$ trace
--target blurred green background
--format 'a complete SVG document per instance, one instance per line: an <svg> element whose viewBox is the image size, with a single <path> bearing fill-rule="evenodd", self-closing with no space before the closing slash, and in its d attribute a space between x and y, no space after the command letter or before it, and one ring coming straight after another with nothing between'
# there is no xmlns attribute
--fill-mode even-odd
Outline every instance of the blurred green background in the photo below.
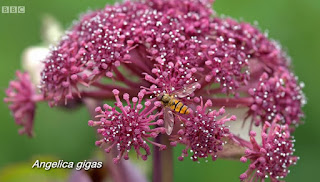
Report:
<svg viewBox="0 0 320 182"><path fill-rule="evenodd" d="M314 181L319 168L320 140L320 123L317 118L317 109L319 109L320 97L319 91L320 65L320 1L312 0L299 1L295 0L270 0L266 1L250 0L218 0L213 6L217 13L226 15L241 20L252 22L257 21L262 30L269 30L270 37L279 41L292 58L293 62L293 69L300 81L304 82L306 86L304 91L308 99L307 104L304 108L306 116L306 124L299 127L294 134L296 139L296 155L301 157L297 166L291 167L291 174L287 177L287 181ZM0 131L0 169L23 162L31 160L33 156L44 155L54 156L65 161L77 161L89 159L96 147L94 146L95 136L93 129L87 126L89 115L84 108L66 112L60 109L51 109L45 104L39 104L35 121L35 138L31 139L17 134L17 129L6 105L1 102L0 107L0 116L1 120ZM0 0L0 6L26 6L26 14L0 14L0 98L4 98L4 91L10 79L14 78L15 69L21 69L21 53L26 47L39 44L41 41L40 37L41 19L45 14L53 15L67 28L81 13L91 9L103 8L106 4L115 2L108 0L57 0L53 1L33 0ZM176 159L174 168L175 172L175 181L238 181L238 176L246 170L246 166L237 161L219 161L199 164L187 160L179 163ZM180 150L176 150L176 156L179 155Z"/></svg>

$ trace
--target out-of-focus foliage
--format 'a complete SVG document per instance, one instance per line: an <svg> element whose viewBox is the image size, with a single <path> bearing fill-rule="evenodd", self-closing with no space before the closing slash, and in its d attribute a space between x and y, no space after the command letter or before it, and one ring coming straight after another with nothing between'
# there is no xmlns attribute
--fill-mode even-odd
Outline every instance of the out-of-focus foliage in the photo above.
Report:
<svg viewBox="0 0 320 182"><path fill-rule="evenodd" d="M36 160L40 160L41 162L58 161L58 159L53 157L45 157L43 156L39 157L40 156L32 158L32 159L25 162L21 162L13 164L8 165L0 170L0 181L11 182L22 182L20 181L29 182L37 181L50 182L61 182L65 181L68 177L71 170L65 169L53 169L46 171L48 170L34 168L32 169L31 167L34 163Z"/></svg>
<svg viewBox="0 0 320 182"><path fill-rule="evenodd" d="M245 0L216 0L214 7L219 15L224 14L231 17L253 23L257 21L262 30L268 30L270 37L280 42L292 58L293 69L300 80L305 82L306 86L304 90L308 99L308 103L304 108L306 116L306 124L299 127L294 134L296 141L296 155L301 157L297 166L292 167L286 181L314 181L313 176L317 173L320 148L320 134L319 130L320 126L317 115L320 101L319 85L320 72L316 69L320 68L320 51L320 26L319 22L320 14L320 1L310 0L301 1L293 0L271 0L267 1ZM32 156L43 155L52 155L67 161L79 161L89 159L96 147L94 145L95 137L94 130L87 126L89 115L84 107L69 111L55 108L51 109L45 104L39 104L35 122L35 138L31 139L17 134L17 129L6 105L2 103L0 107L1 124L0 129L0 168L2 169L1 178L11 173L17 174L17 178L22 174L29 174L38 173L38 170L31 169L30 160L35 160ZM66 29L82 13L88 10L104 7L106 3L111 3L115 1L105 0L67 0L44 1L38 0L0 0L0 6L26 6L26 14L0 14L0 97L4 98L4 91L10 79L14 78L15 70L21 68L21 53L27 46L41 44L41 19L46 14L50 14L57 18ZM247 167L237 161L227 161L219 160L214 163L201 161L200 164L187 160L180 162L176 159L174 168L175 172L175 181L238 181L238 177ZM40 170L39 178L43 175L49 176L55 174L57 178L63 177L65 172L54 169L49 172ZM177 148L176 158L181 150ZM0 181L7 181L2 178Z"/></svg>

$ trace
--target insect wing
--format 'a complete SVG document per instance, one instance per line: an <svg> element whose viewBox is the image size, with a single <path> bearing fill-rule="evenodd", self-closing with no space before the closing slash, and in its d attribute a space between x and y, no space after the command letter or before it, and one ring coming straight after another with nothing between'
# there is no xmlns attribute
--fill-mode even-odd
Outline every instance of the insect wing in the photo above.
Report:
<svg viewBox="0 0 320 182"><path fill-rule="evenodd" d="M171 110L170 110L166 107L164 107L164 123L166 132L169 136L171 134L173 129L174 123L174 116Z"/></svg>
<svg viewBox="0 0 320 182"><path fill-rule="evenodd" d="M173 93L176 95L180 98L183 98L189 95L195 91L200 85L200 84L196 82L191 84L190 84L183 88Z"/></svg>

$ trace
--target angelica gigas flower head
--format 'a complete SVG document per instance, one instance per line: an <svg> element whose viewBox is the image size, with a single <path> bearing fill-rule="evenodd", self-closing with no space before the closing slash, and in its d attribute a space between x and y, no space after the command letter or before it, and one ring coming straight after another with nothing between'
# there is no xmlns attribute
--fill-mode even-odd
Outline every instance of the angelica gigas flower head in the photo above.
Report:
<svg viewBox="0 0 320 182"><path fill-rule="evenodd" d="M186 146L178 160L182 160L189 155L193 161L210 157L214 160L218 157L234 158L247 149L242 161L249 159L252 163L247 172L241 175L241 179L264 179L266 174L273 179L284 176L289 172L285 169L297 159L291 155L292 141L289 136L293 133L295 124L299 124L303 116L301 108L305 101L298 80L290 70L290 61L278 43L269 39L266 34L250 24L216 16L211 8L214 0L139 0L124 2L85 14L69 29L56 46L52 48L44 63L45 67L42 71L41 91L46 100L53 104L80 100L85 104L87 100L110 100L116 103L96 108L96 121L90 120L88 124L97 128L100 139L95 143L107 152L115 151L114 163L129 158L128 153L131 149L135 150L138 156L145 160L151 154L150 144L161 149L167 148L162 142L163 137L170 140L172 146L179 144ZM262 136L262 143L254 139L254 132L248 133L253 128L252 124L256 124L255 131ZM168 119L171 125L170 132L166 132ZM166 94L168 102L164 102L161 97ZM162 139L156 142L151 140L158 136ZM226 146L226 141L230 141L230 145ZM252 122L246 124L246 119Z"/></svg>
<svg viewBox="0 0 320 182"><path fill-rule="evenodd" d="M272 121L277 114L281 115L286 124L297 124L301 118L302 94L296 80L289 70L289 60L278 45L252 25L227 18L212 17L211 1L202 0L194 1L178 1L181 6L176 6L177 1L167 0L163 1L155 0L146 1L129 1L113 6L107 6L101 10L91 12L81 17L80 21L71 28L47 58L45 62L46 66L42 73L42 91L48 98L56 101L72 99L76 96L84 98L89 97L96 99L113 99L115 94L111 91L116 88L122 93L133 95L141 94L141 88L148 97L143 98L146 108L158 106L151 114L163 118L163 109L165 105L157 100L159 94L165 93L180 101L190 109L196 111L186 116L172 110L177 126L181 118L183 125L178 132L174 131L170 137L177 143L182 143L186 145L188 150L198 151L193 157L214 156L218 150L222 151L223 137L233 136L224 123L236 117L227 118L220 116L221 112L207 111L213 108L221 108L232 109L240 107L248 109L248 118L252 119L256 125L262 125L266 121ZM196 86L193 92L183 97L176 97L176 92L190 85ZM217 132L213 142L202 139L213 135L211 132ZM198 107L201 96L206 102L205 106ZM127 114L121 110L113 113L120 116ZM99 131L110 130L109 125L103 125L104 129ZM208 118L206 123L202 123L200 117ZM109 106L102 112L107 113L113 106ZM137 123L145 115L135 117ZM114 79L114 85L104 81ZM277 86L282 80L286 80L284 85ZM109 115L98 115L103 120ZM201 137L198 136L190 131L198 131ZM125 108L117 101L115 106ZM87 90L79 85L89 86ZM226 113L230 116L234 113ZM205 146L210 146L204 150Z"/></svg>
<svg viewBox="0 0 320 182"><path fill-rule="evenodd" d="M251 181L255 181L259 179L263 181L267 178L269 178L273 181L278 181L286 176L291 171L287 168L295 164L299 157L293 156L294 148L294 140L290 133L288 124L280 125L281 118L278 114L274 119L271 124L269 122L265 122L261 135L262 143L259 145L255 138L256 137L256 133L252 131L250 133L250 140L251 144L246 151L244 156L239 160L242 162L246 162L249 158L250 164L248 170L244 173L239 176L241 180Z"/></svg>
<svg viewBox="0 0 320 182"><path fill-rule="evenodd" d="M20 134L26 134L31 137L33 133L33 128L35 109L35 103L42 97L36 95L36 91L35 87L32 83L30 77L28 73L23 73L17 70L16 75L17 79L10 82L9 87L6 91L6 98L4 98L4 102L9 103L9 109L10 109L15 120L16 124L22 126L22 129L18 130Z"/></svg>
<svg viewBox="0 0 320 182"><path fill-rule="evenodd" d="M105 143L107 144L105 151L108 153L112 150L118 150L118 154L114 161L116 164L123 157L125 160L129 159L128 152L133 148L136 152L138 157L140 157L145 161L150 154L151 150L147 143L148 142L159 147L162 151L166 146L152 141L148 138L155 138L160 133L164 133L165 129L161 127L155 128L150 128L153 126L162 125L163 121L156 118L162 113L153 114L153 112L162 104L158 102L153 103L149 102L142 103L145 94L143 89L138 95L138 97L133 97L131 102L130 99L129 94L125 93L123 96L126 106L123 105L120 99L118 90L113 90L114 95L116 100L115 107L112 107L106 104L102 107L97 107L95 111L99 114L95 116L100 120L98 121L94 121L90 120L88 125L97 127L97 131L102 137L102 139L97 141L96 145L100 146ZM145 153L141 153L140 149L144 149Z"/></svg>
<svg viewBox="0 0 320 182"><path fill-rule="evenodd" d="M201 158L207 158L211 156L212 160L215 160L217 157L217 152L223 150L223 146L226 142L226 137L233 137L225 123L228 121L232 121L236 120L236 116L226 117L228 116L220 117L226 113L223 107L218 110L207 110L207 108L211 108L212 104L211 100L207 100L205 104L203 104L203 100L201 98L201 105L197 106L196 110L192 112L187 116L180 116L182 123L182 129L179 130L176 135L172 137L173 142L170 144L174 146L178 143L186 145L186 147L179 158L181 160L188 156L188 150L192 154L191 158L193 161L197 161Z"/></svg>

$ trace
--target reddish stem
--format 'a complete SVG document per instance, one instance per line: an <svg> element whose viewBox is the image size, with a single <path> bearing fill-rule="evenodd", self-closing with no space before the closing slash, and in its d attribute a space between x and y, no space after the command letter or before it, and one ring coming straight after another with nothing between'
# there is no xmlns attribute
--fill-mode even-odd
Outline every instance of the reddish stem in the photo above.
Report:
<svg viewBox="0 0 320 182"><path fill-rule="evenodd" d="M139 80L143 83L137 83L127 79L119 70L115 68L114 71L114 72L116 75L115 79L118 81L120 81L129 86L133 88L139 88L145 84L148 83L144 80ZM126 66L128 68L132 71L133 70L129 68L133 68L131 64L131 66L127 65ZM142 75L140 71L139 75L137 72L138 77L140 78Z"/></svg>
<svg viewBox="0 0 320 182"><path fill-rule="evenodd" d="M161 134L157 137L155 142L161 142L162 144L167 146L167 150L159 151L159 147L154 146L153 163L153 182L173 182L173 149L171 145L168 136L169 135Z"/></svg>
<svg viewBox="0 0 320 182"><path fill-rule="evenodd" d="M90 98L104 100L114 100L114 93L113 95L112 90L98 90L96 91L84 91L79 94L81 94L81 98ZM127 93L130 95L137 95L137 90L127 90L126 88L125 92L123 89L123 92L120 89L121 93Z"/></svg>
<svg viewBox="0 0 320 182"><path fill-rule="evenodd" d="M245 106L247 107L251 105L253 101L253 98L248 97L242 98L214 98L204 97L205 100L210 99L212 101L213 105L213 106L217 106L222 107L222 106L229 107L236 107Z"/></svg>
<svg viewBox="0 0 320 182"><path fill-rule="evenodd" d="M114 100L114 96L112 92L111 91L107 92L109 91L84 91L79 94L81 94L81 98L89 98L96 99L105 100L103 99L108 100Z"/></svg>
<svg viewBox="0 0 320 182"><path fill-rule="evenodd" d="M152 182L161 182L161 172L162 174L161 169L162 171L161 166L161 155L159 149L159 147L155 146L154 145L153 156L153 173ZM159 135L155 138L155 142L160 143L160 135Z"/></svg>
<svg viewBox="0 0 320 182"><path fill-rule="evenodd" d="M134 88L135 87L130 88L126 88L121 86L115 85L103 84L98 82L94 82L93 84L92 82L92 86L93 86L103 89L105 91L113 91L111 90L115 89L119 90L122 93L127 93L131 92L131 93L135 91L137 93L138 93L140 89L136 87Z"/></svg>

